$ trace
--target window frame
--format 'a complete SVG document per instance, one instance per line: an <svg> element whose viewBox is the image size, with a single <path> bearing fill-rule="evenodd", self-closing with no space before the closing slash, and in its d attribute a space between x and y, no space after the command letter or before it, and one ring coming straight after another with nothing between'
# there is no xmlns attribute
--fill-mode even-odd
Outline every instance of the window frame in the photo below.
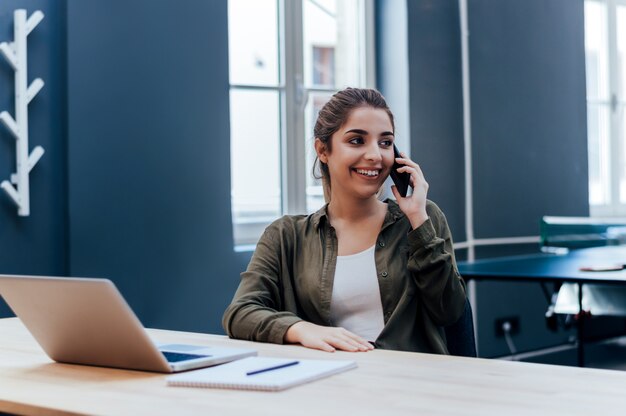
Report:
<svg viewBox="0 0 626 416"><path fill-rule="evenodd" d="M626 135L626 131L621 132L622 126L626 126L626 120L621 120L626 117L626 97L619 98L619 74L617 40L617 5L626 7L626 0L586 0L584 2L605 4L607 8L607 27L609 86L609 99L603 99L586 97L587 109L591 105L609 109L609 165L609 188L610 204L589 204L591 217L621 217L626 216L626 203L620 203L620 166L626 165L626 154L622 154L626 148L626 138L622 139L619 137Z"/></svg>
<svg viewBox="0 0 626 416"><path fill-rule="evenodd" d="M304 29L302 14L304 2L309 0L276 0L278 5L278 36L279 82L277 86L264 86L235 83L229 82L229 89L274 91L279 93L280 156L281 206L281 214L304 214L308 211L306 207L307 177L311 172L306 172L306 152L305 111L309 93L335 93L335 88L307 87L304 83L304 47L303 43ZM361 66L360 77L368 88L375 88L375 31L374 0L362 0L360 32L359 37L364 40L360 45L360 53L364 58L365 64ZM233 214L232 220L235 251L253 251L261 232L274 220L266 217L251 217L239 222Z"/></svg>

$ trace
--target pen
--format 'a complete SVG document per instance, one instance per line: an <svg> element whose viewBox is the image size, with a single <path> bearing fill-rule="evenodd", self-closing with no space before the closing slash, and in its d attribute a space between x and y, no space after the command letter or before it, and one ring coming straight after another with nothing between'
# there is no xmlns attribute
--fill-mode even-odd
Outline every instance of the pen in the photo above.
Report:
<svg viewBox="0 0 626 416"><path fill-rule="evenodd" d="M286 363L270 367L249 372L246 373L247 376L255 375L261 373L275 370L299 364L299 361L294 361Z"/></svg>

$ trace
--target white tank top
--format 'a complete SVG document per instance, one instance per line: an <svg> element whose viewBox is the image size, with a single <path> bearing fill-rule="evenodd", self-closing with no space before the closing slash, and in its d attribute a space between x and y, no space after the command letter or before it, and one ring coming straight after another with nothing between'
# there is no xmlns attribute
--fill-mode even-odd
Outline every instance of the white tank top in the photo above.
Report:
<svg viewBox="0 0 626 416"><path fill-rule="evenodd" d="M384 318L375 262L375 245L364 251L349 256L338 256L336 265L330 309L332 322L334 326L342 327L360 336L369 341L375 341L384 327Z"/></svg>

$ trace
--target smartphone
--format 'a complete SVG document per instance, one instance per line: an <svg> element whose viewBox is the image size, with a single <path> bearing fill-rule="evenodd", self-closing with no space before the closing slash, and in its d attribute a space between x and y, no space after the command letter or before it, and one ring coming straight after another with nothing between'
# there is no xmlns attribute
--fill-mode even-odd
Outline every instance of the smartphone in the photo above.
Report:
<svg viewBox="0 0 626 416"><path fill-rule="evenodd" d="M390 175L397 189L402 197L406 197L408 189L410 185L410 179L411 177L409 173L402 172L402 173L397 172L397 169L404 166L394 161L393 167L392 167ZM393 145L394 151L394 158L402 157L398 149L395 144Z"/></svg>

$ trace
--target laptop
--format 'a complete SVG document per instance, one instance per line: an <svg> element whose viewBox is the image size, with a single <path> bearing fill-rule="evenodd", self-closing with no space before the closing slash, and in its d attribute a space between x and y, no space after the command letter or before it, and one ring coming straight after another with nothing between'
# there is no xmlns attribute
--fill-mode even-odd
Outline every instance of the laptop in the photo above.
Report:
<svg viewBox="0 0 626 416"><path fill-rule="evenodd" d="M0 295L24 324L51 359L58 362L170 373L215 365L258 354L254 349L231 348L178 344L156 345L150 338L139 320L111 281L104 279L0 275Z"/></svg>

